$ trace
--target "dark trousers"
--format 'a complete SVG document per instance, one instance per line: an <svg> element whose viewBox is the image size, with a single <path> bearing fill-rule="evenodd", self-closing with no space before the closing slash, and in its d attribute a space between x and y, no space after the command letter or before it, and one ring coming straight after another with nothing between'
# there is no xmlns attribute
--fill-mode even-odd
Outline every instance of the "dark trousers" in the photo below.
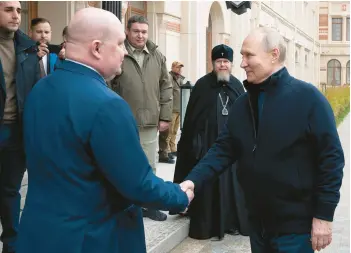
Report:
<svg viewBox="0 0 351 253"><path fill-rule="evenodd" d="M254 253L313 253L312 246L310 239L311 238L310 234L297 234L275 235L271 235L265 232L264 227L256 224L251 224L250 240L251 248L251 252Z"/></svg>
<svg viewBox="0 0 351 253"><path fill-rule="evenodd" d="M20 212L20 203L21 197L19 192L25 169L25 157L22 142L20 136L20 129L19 124L1 124L0 127L0 219L3 231L1 235L1 240L3 243L3 252L11 252L15 251L15 243L18 229Z"/></svg>

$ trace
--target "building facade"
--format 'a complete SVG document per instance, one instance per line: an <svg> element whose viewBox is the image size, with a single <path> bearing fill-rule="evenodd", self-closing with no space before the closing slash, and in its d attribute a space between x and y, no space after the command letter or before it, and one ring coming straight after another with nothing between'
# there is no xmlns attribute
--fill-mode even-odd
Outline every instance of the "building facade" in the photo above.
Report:
<svg viewBox="0 0 351 253"><path fill-rule="evenodd" d="M321 79L321 84L334 85L350 85L350 3L346 1L334 1L332 2L320 2L319 27L319 38L321 45L321 63L320 67Z"/></svg>
<svg viewBox="0 0 351 253"><path fill-rule="evenodd" d="M245 78L245 73L240 67L241 60L240 49L243 41L251 29L261 26L275 27L284 38L287 48L286 66L291 74L299 78L317 85L321 82L320 77L320 58L321 48L319 40L318 21L320 14L320 2L305 1L277 1L251 2L251 7L245 14L238 15L226 7L226 1L121 1L120 5L121 11L121 20L124 24L129 17L136 14L146 16L149 21L149 38L157 44L161 52L166 56L168 68L174 60L181 60L185 65L183 74L193 83L199 78L212 70L211 56L211 50L214 46L222 43L231 46L234 50L234 63L233 74L242 82ZM34 17L44 17L51 21L53 32L53 44L62 42L61 34L62 30L76 11L87 6L100 7L104 6L101 1L32 1L30 2L22 2L24 9L22 29L27 30L29 20Z"/></svg>

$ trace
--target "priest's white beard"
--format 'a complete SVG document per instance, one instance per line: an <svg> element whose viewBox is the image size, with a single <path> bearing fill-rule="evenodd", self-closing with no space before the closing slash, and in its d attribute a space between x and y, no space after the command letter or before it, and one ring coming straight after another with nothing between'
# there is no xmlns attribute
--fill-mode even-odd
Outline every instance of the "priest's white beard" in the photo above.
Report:
<svg viewBox="0 0 351 253"><path fill-rule="evenodd" d="M218 83L220 81L229 82L230 78L230 73L227 71L219 71L215 74L217 74L217 79Z"/></svg>

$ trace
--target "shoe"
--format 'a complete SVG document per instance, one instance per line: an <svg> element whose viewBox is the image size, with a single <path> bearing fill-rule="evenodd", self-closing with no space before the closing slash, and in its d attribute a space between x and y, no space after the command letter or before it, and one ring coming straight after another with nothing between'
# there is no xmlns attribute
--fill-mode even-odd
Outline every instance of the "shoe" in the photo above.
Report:
<svg viewBox="0 0 351 253"><path fill-rule="evenodd" d="M169 210L169 215L179 215L185 217L189 217L189 216L188 212L184 213L178 213L170 211Z"/></svg>
<svg viewBox="0 0 351 253"><path fill-rule="evenodd" d="M166 158L159 158L159 163L162 163L175 164L175 160L172 159L168 157Z"/></svg>
<svg viewBox="0 0 351 253"><path fill-rule="evenodd" d="M7 246L7 245L3 247L2 252L3 253L15 253L15 251L9 250Z"/></svg>
<svg viewBox="0 0 351 253"><path fill-rule="evenodd" d="M147 209L143 208L142 211L143 209L143 217L146 217L151 219L155 221L165 221L167 219L167 215L162 212L158 211L159 210Z"/></svg>
<svg viewBox="0 0 351 253"><path fill-rule="evenodd" d="M227 234L235 236L240 234L238 229L234 228L235 229L230 229L224 232Z"/></svg>
<svg viewBox="0 0 351 253"><path fill-rule="evenodd" d="M4 250L3 248L2 253L15 253L15 251L9 251L5 249Z"/></svg>
<svg viewBox="0 0 351 253"><path fill-rule="evenodd" d="M172 153L169 153L168 156L168 157L173 160L177 157Z"/></svg>

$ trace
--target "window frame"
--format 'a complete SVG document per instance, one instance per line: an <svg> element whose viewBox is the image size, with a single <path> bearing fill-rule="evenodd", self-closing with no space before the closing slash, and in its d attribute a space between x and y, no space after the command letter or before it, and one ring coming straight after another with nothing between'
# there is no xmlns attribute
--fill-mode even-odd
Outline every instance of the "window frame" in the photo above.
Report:
<svg viewBox="0 0 351 253"><path fill-rule="evenodd" d="M21 24L20 28L23 33L28 34L30 30L31 20L38 17L38 2L36 1L21 1ZM25 26L22 25L26 24L25 25Z"/></svg>
<svg viewBox="0 0 351 253"><path fill-rule="evenodd" d="M138 8L132 6L130 1L129 0L127 10L125 16L125 29L127 29L128 19L134 15L139 15L143 16L147 18L147 1L140 1L138 2L143 2L144 6L144 10L142 10Z"/></svg>
<svg viewBox="0 0 351 253"><path fill-rule="evenodd" d="M343 39L343 18L341 17L332 17L331 24L332 27L331 28L332 31L331 36L332 41L339 42L341 42ZM340 39L336 38L334 38L334 25L340 25ZM336 21L336 20L341 21L337 23L333 22Z"/></svg>

